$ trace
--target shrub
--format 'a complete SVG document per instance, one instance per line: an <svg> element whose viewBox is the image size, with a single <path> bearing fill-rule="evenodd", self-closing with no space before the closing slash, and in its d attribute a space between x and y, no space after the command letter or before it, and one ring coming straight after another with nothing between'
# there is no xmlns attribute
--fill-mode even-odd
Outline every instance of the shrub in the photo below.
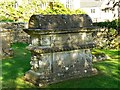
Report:
<svg viewBox="0 0 120 90"><path fill-rule="evenodd" d="M104 27L110 29L110 28L118 30L119 27L120 29L120 18L116 19L110 22L108 21L109 22L104 22L94 23L94 25L104 28Z"/></svg>
<svg viewBox="0 0 120 90"><path fill-rule="evenodd" d="M19 4L17 8L16 6L16 2L15 1L11 1L11 2L8 0L9 1L4 1L0 3L0 21L15 21L28 22L28 21L31 15L32 16L34 14L77 14L86 13L80 10L73 10L73 11L69 9L64 7L64 5L58 2L54 3L52 7L51 9L50 5L44 10L41 9L40 5L41 1L39 0L33 0L29 2L28 3L27 5L25 1L24 0L24 4L23 2L20 6Z"/></svg>

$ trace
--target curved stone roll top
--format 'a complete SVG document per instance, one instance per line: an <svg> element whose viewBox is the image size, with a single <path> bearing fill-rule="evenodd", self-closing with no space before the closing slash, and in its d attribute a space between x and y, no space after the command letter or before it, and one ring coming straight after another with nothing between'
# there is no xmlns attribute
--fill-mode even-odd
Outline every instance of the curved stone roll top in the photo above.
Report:
<svg viewBox="0 0 120 90"><path fill-rule="evenodd" d="M46 29L48 30L53 29L57 29L57 30L61 29L65 30L63 29L68 29L68 30L72 28L88 27L90 27L92 26L92 21L90 17L86 14L71 15L43 15L39 14L41 15L33 15L30 17L29 24L29 29Z"/></svg>

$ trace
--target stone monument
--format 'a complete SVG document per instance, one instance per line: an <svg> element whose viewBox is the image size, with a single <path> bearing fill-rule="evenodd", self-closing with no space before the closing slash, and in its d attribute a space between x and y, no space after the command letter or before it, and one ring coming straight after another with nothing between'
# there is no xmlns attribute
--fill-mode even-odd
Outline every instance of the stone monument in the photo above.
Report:
<svg viewBox="0 0 120 90"><path fill-rule="evenodd" d="M92 35L95 30L93 30L92 22L89 16L85 14L81 14L77 15L32 15L29 21L28 28L29 29L24 29L25 32L30 35L31 39L31 44L26 48L31 51L31 59L30 63L31 65L31 69L25 73L25 79L37 85L41 86L41 85L54 83L69 79L83 77L87 76L94 75L98 72L97 71L92 65L92 55L91 51L95 46L95 44L92 39Z"/></svg>

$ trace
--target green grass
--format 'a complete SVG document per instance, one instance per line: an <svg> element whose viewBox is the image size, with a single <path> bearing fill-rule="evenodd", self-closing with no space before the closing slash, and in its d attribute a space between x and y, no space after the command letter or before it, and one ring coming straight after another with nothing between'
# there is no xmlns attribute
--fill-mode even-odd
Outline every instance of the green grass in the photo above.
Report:
<svg viewBox="0 0 120 90"><path fill-rule="evenodd" d="M17 43L15 44L12 45L12 46L14 50L14 56L10 58L3 59L2 62L2 82L3 80L2 85L2 87L5 88L28 88L35 87L31 84L28 84L30 83L24 81L23 78L24 74L28 69L29 71L30 66L29 61L30 63L30 52L29 52L24 48L28 45L27 44Z"/></svg>
<svg viewBox="0 0 120 90"><path fill-rule="evenodd" d="M50 85L48 85L42 88L118 88L118 83L120 83L120 77L119 73L120 73L119 69L120 63L118 61L119 57L118 52L117 50L99 50L95 49L94 52L100 52L105 53L111 58L109 59L104 61L98 62L93 63L94 67L98 69L98 75L89 77L82 78L69 80L62 82ZM2 78L2 87L5 88L39 88L28 82L24 81L23 76L24 78L24 73L30 69L30 63L29 65L30 59L30 52L29 52L24 48L28 45L27 44L17 43L15 44L12 45L12 46L14 50L14 57L8 58L2 60L2 77L0 77L1 80Z"/></svg>
<svg viewBox="0 0 120 90"><path fill-rule="evenodd" d="M97 67L98 73L98 75L89 77L82 78L78 79L70 80L55 84L47 86L47 87L52 88L56 87L57 88L119 88L119 85L118 85L120 82L120 73L119 69L120 71L119 65L120 67L120 62L118 61L120 57L118 54L119 53L118 50L99 50L95 49L94 52L98 52L107 54L110 58L110 59L104 61L98 62L93 63L93 65L96 69Z"/></svg>

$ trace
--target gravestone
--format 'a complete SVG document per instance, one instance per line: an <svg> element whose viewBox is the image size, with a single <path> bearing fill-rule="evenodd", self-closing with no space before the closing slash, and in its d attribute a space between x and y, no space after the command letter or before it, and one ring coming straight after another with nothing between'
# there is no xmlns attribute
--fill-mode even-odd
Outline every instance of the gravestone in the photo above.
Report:
<svg viewBox="0 0 120 90"><path fill-rule="evenodd" d="M89 16L85 14L81 14L77 15L32 15L29 21L28 28L29 29L24 29L25 32L30 35L31 39L31 44L26 48L31 51L31 59L30 63L31 65L31 69L25 73L25 79L37 85L42 86L42 85L54 83L62 81L69 79L83 77L97 74L97 69L93 68L92 61L92 55L91 51L93 47L94 48L96 44L93 42L92 35L95 31L93 25L92 27L92 22Z"/></svg>

